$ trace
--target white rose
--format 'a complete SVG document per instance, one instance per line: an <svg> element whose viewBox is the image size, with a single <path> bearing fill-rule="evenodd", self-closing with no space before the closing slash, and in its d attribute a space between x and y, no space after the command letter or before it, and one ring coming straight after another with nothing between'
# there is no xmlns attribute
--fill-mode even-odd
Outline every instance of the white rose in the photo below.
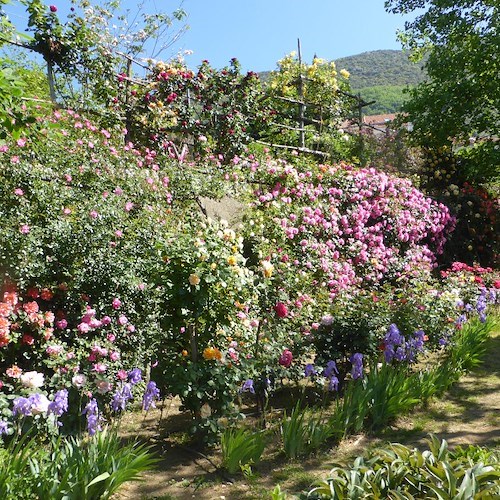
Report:
<svg viewBox="0 0 500 500"><path fill-rule="evenodd" d="M72 383L76 388L81 389L86 383L87 379L85 375L83 374L77 374L72 377Z"/></svg>
<svg viewBox="0 0 500 500"><path fill-rule="evenodd" d="M21 375L20 379L22 384L26 387L32 389L40 388L44 383L44 374L34 371L29 371L31 372L26 372Z"/></svg>

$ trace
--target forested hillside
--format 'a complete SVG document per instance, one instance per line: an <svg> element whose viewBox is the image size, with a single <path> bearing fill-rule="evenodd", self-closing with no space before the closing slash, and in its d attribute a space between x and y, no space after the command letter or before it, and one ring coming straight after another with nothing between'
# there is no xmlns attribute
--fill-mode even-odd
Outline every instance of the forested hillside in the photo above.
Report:
<svg viewBox="0 0 500 500"><path fill-rule="evenodd" d="M338 69L344 68L349 71L351 75L350 79L352 88L357 90L362 88L387 85L394 86L414 85L422 81L425 77L421 63L417 64L411 62L405 52L394 50L378 50L363 53L356 55L338 59L335 61Z"/></svg>
<svg viewBox="0 0 500 500"><path fill-rule="evenodd" d="M347 57L336 60L337 69L347 69L350 73L351 88L361 95L366 102L377 101L364 109L365 114L371 115L398 112L405 98L404 91L406 87L418 84L426 77L421 64L412 63L405 52L394 50L378 50Z"/></svg>

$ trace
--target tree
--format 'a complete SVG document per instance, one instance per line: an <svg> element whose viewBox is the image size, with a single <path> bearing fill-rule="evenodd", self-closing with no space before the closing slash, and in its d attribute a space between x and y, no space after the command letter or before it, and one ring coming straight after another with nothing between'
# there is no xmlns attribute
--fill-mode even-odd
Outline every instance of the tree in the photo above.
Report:
<svg viewBox="0 0 500 500"><path fill-rule="evenodd" d="M498 176L498 165L500 161L500 152L498 146L500 123L499 107L500 101L499 87L500 65L499 5L498 0L387 0L385 4L387 11L399 14L407 14L425 9L424 13L418 13L414 21L406 23L405 32L400 35L405 47L411 49L416 59L428 55L425 65L429 79L410 91L410 98L404 109L406 115L404 119L413 123L412 140L417 144L436 149L440 147L450 147L464 159L462 174L470 178L490 178Z"/></svg>

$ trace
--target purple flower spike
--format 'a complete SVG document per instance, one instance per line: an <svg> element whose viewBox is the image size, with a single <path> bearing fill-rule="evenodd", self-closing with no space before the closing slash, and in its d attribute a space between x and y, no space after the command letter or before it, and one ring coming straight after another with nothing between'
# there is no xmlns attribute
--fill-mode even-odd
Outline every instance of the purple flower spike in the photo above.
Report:
<svg viewBox="0 0 500 500"><path fill-rule="evenodd" d="M352 364L352 378L355 380L363 377L363 355L360 353L356 353L354 354L353 354L350 360Z"/></svg>
<svg viewBox="0 0 500 500"><path fill-rule="evenodd" d="M251 394L255 394L254 384L253 379L247 379L243 384L240 390L240 392L250 392Z"/></svg>
<svg viewBox="0 0 500 500"><path fill-rule="evenodd" d="M143 397L143 408L146 412L151 408L155 408L155 400L158 400L160 396L160 391L157 387L156 383L154 381L150 381L146 386L146 390Z"/></svg>
<svg viewBox="0 0 500 500"><path fill-rule="evenodd" d="M48 413L51 413L59 417L68 410L68 393L67 389L63 389L56 392L54 396L53 400L48 406Z"/></svg>
<svg viewBox="0 0 500 500"><path fill-rule="evenodd" d="M317 375L317 371L314 366L314 365L310 363L306 365L304 371L304 376L307 377L312 377L316 375Z"/></svg>
<svg viewBox="0 0 500 500"><path fill-rule="evenodd" d="M128 372L128 376L129 382L133 385L137 384L138 383L142 380L142 370L138 368L135 368Z"/></svg>
<svg viewBox="0 0 500 500"><path fill-rule="evenodd" d="M326 378L330 378L335 374L339 374L335 361L331 360L329 360L325 368L323 373Z"/></svg>
<svg viewBox="0 0 500 500"><path fill-rule="evenodd" d="M82 414L86 414L87 422L87 429L90 436L96 435L96 432L101 430L100 421L100 416L97 402L95 398L92 398L85 408Z"/></svg>

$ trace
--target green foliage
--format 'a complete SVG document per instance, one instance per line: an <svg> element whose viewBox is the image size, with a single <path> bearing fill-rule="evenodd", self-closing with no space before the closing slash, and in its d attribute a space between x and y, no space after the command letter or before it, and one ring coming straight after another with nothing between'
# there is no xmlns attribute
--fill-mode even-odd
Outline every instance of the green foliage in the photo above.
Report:
<svg viewBox="0 0 500 500"><path fill-rule="evenodd" d="M375 103L363 108L363 113L367 115L372 115L394 113L400 112L404 101L406 97L405 91L407 87L399 85L388 85L380 86L381 85L361 88L359 93L365 102L377 101Z"/></svg>
<svg viewBox="0 0 500 500"><path fill-rule="evenodd" d="M395 444L372 451L367 457L357 457L353 463L346 466L341 464L337 465L331 470L329 478L307 493L300 498L329 498L333 499L356 498L374 498L378 499L389 498L430 498L445 499L492 498L500 494L500 456L478 447L471 447L453 452L448 450L447 442L438 440L435 436L431 436L428 442L428 449L422 452L416 449L412 449L400 444Z"/></svg>
<svg viewBox="0 0 500 500"><path fill-rule="evenodd" d="M247 466L250 466L259 462L265 447L265 440L263 432L253 432L242 427L238 429L228 428L221 434L221 440L222 466L227 470L229 474L235 474Z"/></svg>
<svg viewBox="0 0 500 500"><path fill-rule="evenodd" d="M286 500L287 496L285 492L282 491L280 485L278 484L269 494L270 499L273 500Z"/></svg>
<svg viewBox="0 0 500 500"><path fill-rule="evenodd" d="M402 414L406 414L421 401L418 375L408 373L408 368L401 365L392 366L386 363L379 366L378 364L372 366L363 380L363 388L365 392L367 405L369 409L368 416L368 427L375 430L385 427L389 423Z"/></svg>
<svg viewBox="0 0 500 500"><path fill-rule="evenodd" d="M281 432L283 443L283 449L287 458L296 458L301 455L304 454L307 448L307 423L305 410L301 409L299 402L297 403L288 416L285 411L281 425Z"/></svg>
<svg viewBox="0 0 500 500"><path fill-rule="evenodd" d="M0 140L8 137L19 138L28 124L33 122L34 118L28 115L23 108L21 98L25 93L27 87L26 82L20 74L20 72L13 68L12 61L0 59Z"/></svg>
<svg viewBox="0 0 500 500"><path fill-rule="evenodd" d="M54 438L46 444L38 442L36 438L31 438L26 435L19 440L13 440L6 449L0 449L0 492L5 500L39 498L64 499L108 499L126 482L138 480L141 473L151 468L157 461L153 456L150 448L136 443L124 445L113 431L104 431L87 440L76 438Z"/></svg>
<svg viewBox="0 0 500 500"><path fill-rule="evenodd" d="M479 319L475 318L464 325L462 329L457 332L451 340L452 344L449 354L448 362L459 374L466 373L481 364L486 347L486 341L490 334L496 323L495 319L488 317L485 322L481 322Z"/></svg>
<svg viewBox="0 0 500 500"><path fill-rule="evenodd" d="M7 447L0 446L0 496L7 500L35 498L31 483L27 473L30 469L30 463L43 455L35 439L27 433L18 439L11 440Z"/></svg>
<svg viewBox="0 0 500 500"><path fill-rule="evenodd" d="M281 435L283 443L283 450L286 456L291 459L295 459L307 453L313 452L318 449L336 433L328 421L323 416L321 412L315 412L314 410L302 409L298 402L289 414L285 413L281 422Z"/></svg>
<svg viewBox="0 0 500 500"><path fill-rule="evenodd" d="M418 55L424 53L428 55L425 66L429 79L410 91L410 98L404 107L405 119L414 125L410 137L415 143L425 146L441 147L453 145L459 155L468 157L470 148L483 150L481 168L464 168L464 173L471 179L485 180L498 177L498 149L494 146L498 138L498 110L500 106L499 95L497 91L499 83L498 40L497 32L499 8L495 2L471 2L464 0L451 3L446 0L427 0L419 2L404 0L390 0L385 2L388 10L395 13L407 13L423 8L412 22L408 23L402 37L405 44ZM474 146L469 145L471 138L477 140Z"/></svg>

